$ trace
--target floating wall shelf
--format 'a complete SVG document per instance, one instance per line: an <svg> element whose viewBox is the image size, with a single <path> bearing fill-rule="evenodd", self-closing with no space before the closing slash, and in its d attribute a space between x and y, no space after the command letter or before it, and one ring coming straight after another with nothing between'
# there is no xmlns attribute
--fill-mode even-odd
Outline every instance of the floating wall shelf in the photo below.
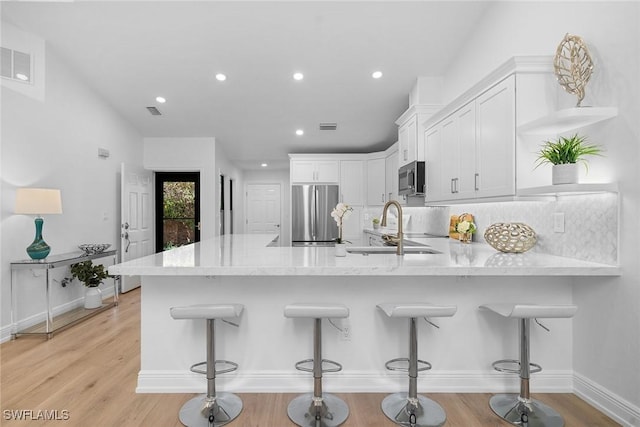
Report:
<svg viewBox="0 0 640 427"><path fill-rule="evenodd" d="M518 189L517 194L518 197L541 196L549 196L572 195L594 193L618 193L618 183L585 183L583 184L570 184L552 185Z"/></svg>
<svg viewBox="0 0 640 427"><path fill-rule="evenodd" d="M550 115L524 124L518 127L518 132L522 134L559 134L574 130L600 122L617 116L619 110L615 107L578 107L560 110Z"/></svg>

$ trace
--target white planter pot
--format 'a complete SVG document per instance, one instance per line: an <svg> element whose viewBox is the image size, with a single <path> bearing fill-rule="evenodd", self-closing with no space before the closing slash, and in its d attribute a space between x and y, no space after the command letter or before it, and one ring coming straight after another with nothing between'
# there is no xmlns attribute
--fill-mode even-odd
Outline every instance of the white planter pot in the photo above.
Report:
<svg viewBox="0 0 640 427"><path fill-rule="evenodd" d="M87 309L93 309L98 308L102 306L102 295L101 290L97 287L87 287L85 292L85 296L84 307Z"/></svg>
<svg viewBox="0 0 640 427"><path fill-rule="evenodd" d="M346 251L346 246L348 246L344 243L336 243L335 246L335 256L338 257L345 257L347 252Z"/></svg>
<svg viewBox="0 0 640 427"><path fill-rule="evenodd" d="M572 164L560 164L552 166L552 185L563 184L571 184L578 183L578 164L574 163Z"/></svg>

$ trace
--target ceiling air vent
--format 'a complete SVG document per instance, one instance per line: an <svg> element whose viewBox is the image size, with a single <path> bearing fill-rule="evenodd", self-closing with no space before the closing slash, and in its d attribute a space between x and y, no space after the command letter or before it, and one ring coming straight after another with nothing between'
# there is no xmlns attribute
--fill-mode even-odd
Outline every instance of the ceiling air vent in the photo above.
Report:
<svg viewBox="0 0 640 427"><path fill-rule="evenodd" d="M146 107L146 108L149 112L151 115L158 116L162 114L157 108L153 106L148 106L150 107Z"/></svg>
<svg viewBox="0 0 640 427"><path fill-rule="evenodd" d="M337 130L337 123L320 123L319 126L319 130L324 131L333 131Z"/></svg>

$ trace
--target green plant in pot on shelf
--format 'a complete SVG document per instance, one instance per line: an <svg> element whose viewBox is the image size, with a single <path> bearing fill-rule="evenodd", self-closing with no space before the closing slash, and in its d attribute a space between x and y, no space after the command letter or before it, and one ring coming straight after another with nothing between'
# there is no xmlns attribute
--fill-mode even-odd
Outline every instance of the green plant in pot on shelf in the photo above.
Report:
<svg viewBox="0 0 640 427"><path fill-rule="evenodd" d="M102 305L102 298L99 286L105 278L109 277L109 276L104 266L100 264L95 264L90 260L70 265L70 269L72 276L82 282L87 288L85 295L85 302L84 306L88 309L97 308Z"/></svg>
<svg viewBox="0 0 640 427"><path fill-rule="evenodd" d="M552 184L570 184L578 182L578 162L582 162L588 171L588 163L584 156L597 155L601 155L602 149L598 146L594 144L588 144L586 137L575 134L570 137L560 137L556 140L549 140L544 143L538 153L536 168L543 164L549 163L553 165L552 172Z"/></svg>
<svg viewBox="0 0 640 427"><path fill-rule="evenodd" d="M380 220L381 219L377 218L378 217L372 219L373 228L376 229L378 229L379 228Z"/></svg>

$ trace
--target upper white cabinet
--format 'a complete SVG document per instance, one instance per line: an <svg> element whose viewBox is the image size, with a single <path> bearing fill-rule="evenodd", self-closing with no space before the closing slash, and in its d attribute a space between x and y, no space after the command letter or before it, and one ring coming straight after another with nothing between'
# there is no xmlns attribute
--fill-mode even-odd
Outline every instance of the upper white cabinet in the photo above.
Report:
<svg viewBox="0 0 640 427"><path fill-rule="evenodd" d="M339 183L339 160L297 160L291 160L290 165L291 182L306 183Z"/></svg>
<svg viewBox="0 0 640 427"><path fill-rule="evenodd" d="M414 161L418 160L425 161L424 146L424 130L423 123L433 114L442 108L437 105L414 105L407 110L396 122L398 126L398 141L399 167Z"/></svg>
<svg viewBox="0 0 640 427"><path fill-rule="evenodd" d="M367 160L367 205L372 206L384 205L386 201L386 162L385 157L380 157L378 158L371 158Z"/></svg>
<svg viewBox="0 0 640 427"><path fill-rule="evenodd" d="M398 194L398 160L399 162L397 146L396 149L390 151L385 158L385 189L386 201L393 200L401 201Z"/></svg>
<svg viewBox="0 0 640 427"><path fill-rule="evenodd" d="M364 187L365 185L364 160L340 160L340 201L353 206L364 206Z"/></svg>
<svg viewBox="0 0 640 427"><path fill-rule="evenodd" d="M427 158L427 188L425 200L429 202L513 195L515 191L514 166L515 128L515 119L514 104L515 100L514 77L510 76L455 111L425 131L425 147Z"/></svg>
<svg viewBox="0 0 640 427"><path fill-rule="evenodd" d="M540 143L534 138L525 146L516 132L529 131L540 125L547 126L545 121L533 121L551 112L554 104L556 85L551 67L552 57L513 57L430 118L424 124L425 155L427 178L425 200L427 204L465 200L492 200L513 198L516 194L516 182L534 181L535 150ZM521 129L517 126L532 122L534 123Z"/></svg>
<svg viewBox="0 0 640 427"><path fill-rule="evenodd" d="M491 197L515 194L515 76L511 76L487 91L476 99L476 136L475 140L476 158L474 184L476 193L474 197Z"/></svg>

